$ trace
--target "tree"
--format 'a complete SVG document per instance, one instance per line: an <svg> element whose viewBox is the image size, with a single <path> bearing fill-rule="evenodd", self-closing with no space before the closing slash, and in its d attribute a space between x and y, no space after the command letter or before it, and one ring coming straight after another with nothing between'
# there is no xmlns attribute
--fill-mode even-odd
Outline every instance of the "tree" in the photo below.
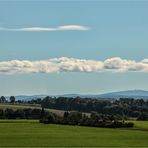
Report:
<svg viewBox="0 0 148 148"><path fill-rule="evenodd" d="M22 119L26 118L25 117L25 114L23 110L22 109L18 109L13 113L15 114L15 118Z"/></svg>
<svg viewBox="0 0 148 148"><path fill-rule="evenodd" d="M6 102L6 98L3 96L1 96L0 101L1 103L5 103Z"/></svg>
<svg viewBox="0 0 148 148"><path fill-rule="evenodd" d="M10 102L13 103L15 103L15 97L13 96L10 97Z"/></svg>
<svg viewBox="0 0 148 148"><path fill-rule="evenodd" d="M45 116L45 111L43 107L40 114L40 119L43 119Z"/></svg>
<svg viewBox="0 0 148 148"><path fill-rule="evenodd" d="M11 109L6 109L5 111L5 115L7 119L15 119L15 115L13 110Z"/></svg>
<svg viewBox="0 0 148 148"><path fill-rule="evenodd" d="M28 119L32 119L32 109L28 108L24 109L23 110L25 114L25 118Z"/></svg>
<svg viewBox="0 0 148 148"><path fill-rule="evenodd" d="M67 111L65 112L64 113L64 118L67 118L69 114L69 112Z"/></svg>
<svg viewBox="0 0 148 148"><path fill-rule="evenodd" d="M148 114L143 112L144 113L141 113L137 119L138 120L144 121L148 121Z"/></svg>
<svg viewBox="0 0 148 148"><path fill-rule="evenodd" d="M33 109L31 113L32 118L35 119L39 119L41 114L41 110L39 109Z"/></svg>
<svg viewBox="0 0 148 148"><path fill-rule="evenodd" d="M68 119L71 125L72 123L74 125L79 123L82 118L82 113L77 111L74 111L70 112L68 116Z"/></svg>
<svg viewBox="0 0 148 148"><path fill-rule="evenodd" d="M4 118L5 114L4 116L4 110L2 109L0 109L0 119L4 119L5 117Z"/></svg>

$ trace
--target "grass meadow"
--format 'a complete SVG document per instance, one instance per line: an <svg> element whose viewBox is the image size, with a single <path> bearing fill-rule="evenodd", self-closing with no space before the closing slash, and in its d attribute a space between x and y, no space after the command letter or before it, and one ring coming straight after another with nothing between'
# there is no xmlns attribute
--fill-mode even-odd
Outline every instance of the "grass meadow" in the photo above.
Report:
<svg viewBox="0 0 148 148"><path fill-rule="evenodd" d="M135 122L135 127L131 129L117 129L101 128L87 127L73 126L61 125L45 124L41 124L37 121L33 120L1 120L0 123L0 147L148 147L148 122L137 121L133 121Z"/></svg>

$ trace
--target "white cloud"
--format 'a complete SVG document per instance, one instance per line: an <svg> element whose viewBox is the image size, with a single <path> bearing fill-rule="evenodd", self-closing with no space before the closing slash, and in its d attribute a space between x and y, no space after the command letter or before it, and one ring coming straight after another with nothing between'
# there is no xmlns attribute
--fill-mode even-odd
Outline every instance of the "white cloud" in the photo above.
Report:
<svg viewBox="0 0 148 148"><path fill-rule="evenodd" d="M56 58L44 60L37 61L23 60L22 60L0 61L0 73L8 74L23 73L46 73L65 72L99 72L103 71L120 72L132 71L135 72L148 72L148 59L145 59L139 62L132 60L121 59L120 57L116 57L108 59L106 59L105 61L89 60L72 58L62 57L60 58Z"/></svg>
<svg viewBox="0 0 148 148"><path fill-rule="evenodd" d="M75 25L69 25L65 26L60 26L56 29L61 30L77 30L84 31L89 30L89 28L85 26Z"/></svg>
<svg viewBox="0 0 148 148"><path fill-rule="evenodd" d="M145 59L140 62L144 63L148 63L148 59Z"/></svg>
<svg viewBox="0 0 148 148"><path fill-rule="evenodd" d="M71 31L69 30L78 31L85 31L89 30L89 28L85 26L77 25L67 25L63 26L60 26L52 28L53 27L44 28L46 27L34 27L20 28L4 28L0 27L0 31L29 31L27 32L32 31Z"/></svg>

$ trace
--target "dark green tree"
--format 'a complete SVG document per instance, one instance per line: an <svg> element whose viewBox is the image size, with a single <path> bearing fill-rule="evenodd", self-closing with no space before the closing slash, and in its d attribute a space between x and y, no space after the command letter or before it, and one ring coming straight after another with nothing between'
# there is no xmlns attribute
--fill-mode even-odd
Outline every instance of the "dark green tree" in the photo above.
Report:
<svg viewBox="0 0 148 148"><path fill-rule="evenodd" d="M16 97L12 96L10 98L10 103L15 103L15 98Z"/></svg>
<svg viewBox="0 0 148 148"><path fill-rule="evenodd" d="M5 103L6 102L6 98L3 96L1 96L0 101L1 103Z"/></svg>
<svg viewBox="0 0 148 148"><path fill-rule="evenodd" d="M40 116L40 119L43 119L45 116L45 111L43 107L42 108Z"/></svg>

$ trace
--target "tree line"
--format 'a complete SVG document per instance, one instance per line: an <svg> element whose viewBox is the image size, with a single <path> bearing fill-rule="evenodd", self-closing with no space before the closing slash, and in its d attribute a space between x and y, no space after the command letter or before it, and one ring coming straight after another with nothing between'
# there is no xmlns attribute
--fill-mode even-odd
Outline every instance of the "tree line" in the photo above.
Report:
<svg viewBox="0 0 148 148"><path fill-rule="evenodd" d="M62 117L48 111L44 110L44 108L40 109L33 109L27 108L23 109L12 109L9 108L5 109L0 109L0 119L33 119L38 120L41 122L39 123L50 124L56 124L75 125L83 126L100 127L116 128L127 127L132 127L135 125L131 122L124 122L124 120L120 121L116 117L116 116L111 115L107 115L99 114L95 112L91 112L91 115L89 116L81 112L75 111L67 112L69 111L64 112L64 114Z"/></svg>
<svg viewBox="0 0 148 148"><path fill-rule="evenodd" d="M36 109L27 108L17 109L13 109L8 108L4 109L0 109L0 119L40 119L42 114L42 110L40 109L34 108ZM45 111L44 110L44 115L45 113L47 117L50 113L51 112Z"/></svg>
<svg viewBox="0 0 148 148"><path fill-rule="evenodd" d="M56 116L55 114L44 115L44 111L40 119L40 123L49 124L57 124L74 125L82 126L99 127L116 128L120 128L125 127L127 128L132 127L135 125L131 122L125 122L124 120L120 121L116 120L114 116L112 115L107 115L99 114L95 112L92 112L90 116L85 115L87 114L82 114L82 113L77 111L74 111L70 112L65 112L63 117Z"/></svg>
<svg viewBox="0 0 148 148"><path fill-rule="evenodd" d="M15 99L16 100L14 96L10 96L9 100L8 100L3 96L1 96L0 99L0 103L6 103L10 102L11 103L15 103Z"/></svg>
<svg viewBox="0 0 148 148"><path fill-rule="evenodd" d="M138 120L148 120L148 99L147 101L142 99L124 98L120 98L119 100L112 101L108 100L101 100L89 98L79 98L81 97L72 98L62 97L54 98L47 96L41 102L42 107L47 108L63 110L68 111L73 111L73 110L81 112L90 112L94 111L101 114L108 115L115 115L122 119L131 118L135 118Z"/></svg>
<svg viewBox="0 0 148 148"><path fill-rule="evenodd" d="M73 111L86 112L90 113L90 112L94 111L100 114L109 115L113 115L120 120L125 119L131 118L135 118L138 120L148 120L148 100L139 99L127 98L121 98L118 100L108 100L110 99L101 100L89 98L82 98L78 97L74 98L70 97L50 97L48 96L42 99L41 98L29 100L16 100L14 96L11 96L8 101L4 96L1 96L0 99L0 103L8 103L15 104L13 103L20 104L38 104L42 106L44 108L55 109L69 111Z"/></svg>
<svg viewBox="0 0 148 148"><path fill-rule="evenodd" d="M124 122L124 120L117 114L103 114L100 112L94 112L93 109L95 108L90 108L93 106L88 106L91 104L95 107L96 104L95 103L99 100L90 99L92 100L86 99L85 105L84 103L84 99L80 98L60 98L62 97L56 98L47 97L42 100L42 99L33 100L29 101L26 101L26 103L32 104L32 103L36 104L40 104L42 105L42 109L34 108L35 109L30 108L10 109L11 108L4 109L0 109L0 119L36 119L40 121L40 123L51 124L49 123L56 124L76 125L83 126L103 127L114 128L129 127L133 127L134 125L133 123L129 122ZM64 113L63 117L57 115L50 112L46 110L44 110L44 107L48 108L52 108L66 110ZM13 103L11 104L19 103L21 104L25 102L20 100L16 101L14 96L10 97L9 101L7 100L2 96L0 99L1 103ZM97 105L100 107L111 104L111 102L105 101L99 101ZM82 109L82 104L87 106L85 107L89 107L86 111L84 106ZM86 112L87 111L92 112L89 114L81 113L85 111ZM77 110L78 111L73 111L73 110Z"/></svg>

